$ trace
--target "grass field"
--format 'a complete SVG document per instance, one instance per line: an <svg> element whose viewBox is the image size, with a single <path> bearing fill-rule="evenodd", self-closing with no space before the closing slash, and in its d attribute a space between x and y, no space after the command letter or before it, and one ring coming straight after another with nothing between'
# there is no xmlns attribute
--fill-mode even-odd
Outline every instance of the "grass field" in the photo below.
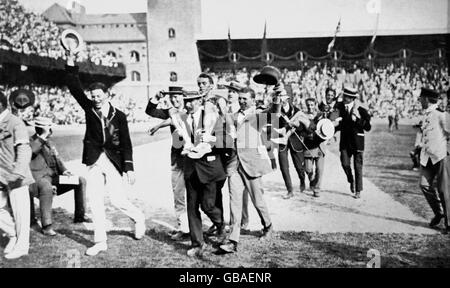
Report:
<svg viewBox="0 0 450 288"><path fill-rule="evenodd" d="M0 260L0 267L65 267L69 264L66 255L70 248L80 254L81 267L218 267L356 267L365 267L369 260L367 253L369 249L377 249L381 256L381 267L450 267L450 236L441 234L425 235L366 233L327 233L323 234L310 232L277 232L271 243L260 243L256 230L242 235L239 253L230 255L217 255L213 239L203 259L191 259L185 255L191 241L173 242L167 234L167 229L148 221L147 237L140 241L132 240L130 231L111 231L108 236L109 251L94 257L83 256L86 247L92 245L93 232L71 223L71 216L59 209L54 209L54 217L59 235L54 238L46 238L38 232L32 230L30 255L14 261ZM414 132L411 125L400 125L400 129L392 134L387 132L386 125L383 123L374 125L366 140L366 151L364 157L364 176L374 182L377 186L391 195L398 201L407 206L415 213L428 219L431 217L431 212L418 186L418 172L412 171L408 153L414 143ZM66 160L80 158L81 146L65 145L60 152ZM134 145L151 141L151 138L138 131L132 135ZM55 139L57 143L75 143L81 140L81 136L70 136ZM330 145L332 151L337 152L337 143ZM0 246L5 246L6 239L0 237ZM156 137L166 137L162 130Z"/></svg>

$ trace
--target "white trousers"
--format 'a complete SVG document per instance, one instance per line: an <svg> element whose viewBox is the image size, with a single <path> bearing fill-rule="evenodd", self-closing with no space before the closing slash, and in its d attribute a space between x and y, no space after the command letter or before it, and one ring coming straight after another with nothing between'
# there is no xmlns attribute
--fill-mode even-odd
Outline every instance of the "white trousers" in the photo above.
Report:
<svg viewBox="0 0 450 288"><path fill-rule="evenodd" d="M141 222L145 221L145 217L142 211L141 211L129 201L126 195L126 189L124 185L122 177L118 171L103 152L96 163L88 167L87 182L86 190L88 199L92 214L94 230L94 240L96 243L100 242L104 242L107 240L106 229L106 217L104 204L105 198L105 192L107 192L109 196L112 205L120 210L135 222Z"/></svg>
<svg viewBox="0 0 450 288"><path fill-rule="evenodd" d="M2 230L10 237L17 237L17 241L14 250L28 252L30 240L30 201L28 189L28 185L9 191L0 190L0 230ZM11 210L8 206L8 197L11 205Z"/></svg>

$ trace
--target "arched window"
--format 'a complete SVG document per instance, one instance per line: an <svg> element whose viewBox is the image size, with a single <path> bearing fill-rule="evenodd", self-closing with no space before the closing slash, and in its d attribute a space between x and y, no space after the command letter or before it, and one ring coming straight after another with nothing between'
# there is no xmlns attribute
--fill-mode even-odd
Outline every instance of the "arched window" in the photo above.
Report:
<svg viewBox="0 0 450 288"><path fill-rule="evenodd" d="M113 51L109 51L108 50L107 55L114 57L116 57L116 53Z"/></svg>
<svg viewBox="0 0 450 288"><path fill-rule="evenodd" d="M176 61L176 53L172 51L169 53L169 59L174 62Z"/></svg>
<svg viewBox="0 0 450 288"><path fill-rule="evenodd" d="M173 28L169 28L168 33L169 38L175 38L176 34L175 33L175 29Z"/></svg>
<svg viewBox="0 0 450 288"><path fill-rule="evenodd" d="M131 74L131 81L135 82L139 82L141 81L141 77L140 73L136 71L132 71Z"/></svg>
<svg viewBox="0 0 450 288"><path fill-rule="evenodd" d="M136 50L135 52L134 50L130 52L130 62L132 63L136 63L140 61L140 55Z"/></svg>
<svg viewBox="0 0 450 288"><path fill-rule="evenodd" d="M170 75L170 81L173 82L177 82L178 79L177 74L176 72L171 72Z"/></svg>

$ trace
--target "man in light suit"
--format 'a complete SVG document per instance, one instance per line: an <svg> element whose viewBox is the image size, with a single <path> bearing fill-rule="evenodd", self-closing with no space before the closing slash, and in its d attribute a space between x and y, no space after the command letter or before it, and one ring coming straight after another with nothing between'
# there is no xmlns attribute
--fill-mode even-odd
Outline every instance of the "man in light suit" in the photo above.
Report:
<svg viewBox="0 0 450 288"><path fill-rule="evenodd" d="M150 129L149 133L152 135L157 131L163 127L170 126L171 136L172 134L171 161L171 180L174 202L175 213L177 220L177 230L171 234L171 240L178 240L188 235L189 231L186 206L186 190L184 177L183 173L184 161L185 156L181 154L184 140L175 126L170 116L169 109L161 109L157 108L162 94L159 93L149 100L145 113L152 117L165 120ZM183 113L184 109L182 87L171 86L166 94L168 93L173 109Z"/></svg>
<svg viewBox="0 0 450 288"><path fill-rule="evenodd" d="M371 128L370 119L371 118L367 110L359 104L359 102L355 101L358 95L356 89L352 88L344 88L343 97L343 101L336 103L335 108L336 112L332 113L329 118L333 121L338 118L342 118L335 130L341 130L339 150L340 148L340 154L341 164L347 177L350 187L351 192L355 194L353 198L360 199L363 188L363 177L362 173L363 167L364 140L365 136L364 131L368 132ZM355 177L353 175L350 161L353 156Z"/></svg>
<svg viewBox="0 0 450 288"><path fill-rule="evenodd" d="M436 227L447 214L445 226L448 227L448 213L445 200L448 199L449 188L446 170L446 163L448 160L448 137L450 137L450 128L447 122L445 113L437 110L438 106L437 102L439 94L435 91L427 88L422 88L420 96L420 101L425 113L422 125L422 142L423 146L421 151L420 160L421 167L420 174L420 187L435 216L430 223L430 227ZM433 181L437 177L437 192L433 186Z"/></svg>
<svg viewBox="0 0 450 288"><path fill-rule="evenodd" d="M269 111L257 113L255 105L255 92L249 88L244 88L239 93L240 110L234 114L234 121L236 129L236 145L235 149L236 153L233 164L228 167L228 172L234 180L233 185L235 186L230 196L231 232L228 241L220 246L221 250L230 253L236 253L240 235L243 200L243 195L244 189L246 189L255 207L263 225L261 240L267 240L271 238L273 233L273 228L268 209L264 199L261 177L266 174L272 171L272 167L268 152L266 147L268 140L265 133L261 133L263 128L267 122ZM274 101L274 106L279 106L279 98ZM269 112L274 112L276 108Z"/></svg>

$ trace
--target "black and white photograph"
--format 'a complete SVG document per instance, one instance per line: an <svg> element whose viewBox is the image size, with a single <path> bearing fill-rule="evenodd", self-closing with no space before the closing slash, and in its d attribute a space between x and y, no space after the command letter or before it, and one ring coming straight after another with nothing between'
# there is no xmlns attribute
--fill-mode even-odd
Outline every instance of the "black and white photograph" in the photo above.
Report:
<svg viewBox="0 0 450 288"><path fill-rule="evenodd" d="M0 0L0 268L177 268L167 287L197 286L278 285L277 268L450 268L450 116L448 54L450 1L441 0Z"/></svg>

